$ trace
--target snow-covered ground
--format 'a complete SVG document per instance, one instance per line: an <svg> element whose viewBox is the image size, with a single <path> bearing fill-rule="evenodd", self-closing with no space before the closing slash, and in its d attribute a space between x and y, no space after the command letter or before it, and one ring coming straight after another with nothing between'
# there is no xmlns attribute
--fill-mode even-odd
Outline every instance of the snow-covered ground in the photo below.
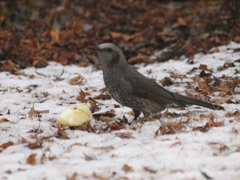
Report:
<svg viewBox="0 0 240 180"><path fill-rule="evenodd" d="M203 180L207 179L226 180L235 180L240 179L240 114L240 87L237 83L233 93L227 93L223 96L224 90L213 93L211 100L225 107L225 111L214 111L203 108L190 107L183 110L169 110L169 112L182 113L187 113L187 116L172 117L165 115L160 119L139 123L139 128L132 130L127 124L125 129L106 131L89 132L80 130L71 130L65 126L65 134L67 138L61 138L57 135L58 129L56 125L56 119L63 109L83 104L77 98L81 90L88 93L90 98L100 94L100 89L104 88L102 72L94 70L92 66L84 67L79 67L75 65L63 66L52 61L46 68L41 69L29 68L22 70L23 75L13 75L8 72L0 72L0 179L7 180L32 179L36 180L41 179L55 179L59 180L74 179L100 179L136 180L145 179L184 180L191 179ZM165 88L186 95L186 90L192 94L196 93L187 88L187 81L193 87L199 86L191 79L201 72L199 68L200 64L205 64L215 77L225 77L225 82L229 78L240 77L240 62L234 62L240 59L240 44L232 43L227 46L218 47L219 52L204 54L195 54L192 64L187 63L188 59L176 60L171 60L167 62L136 66L141 73L148 77L159 81L173 73L186 77L177 79L171 78L177 83ZM115 110L116 118L122 118L124 114L127 118L132 121L131 109L126 107L119 107L113 105L119 104L112 99L110 100L96 100L102 104L100 112ZM171 134L161 133L159 128L165 124L182 122L183 128ZM79 75L85 78L83 85L70 85L69 80ZM90 119L91 125L97 127L105 123L95 119ZM198 127L203 127L212 120L213 119L216 127L205 128L201 131ZM226 63L233 62L235 66L218 69ZM30 110L34 109L39 115L32 115ZM231 100L236 103L228 104L226 100ZM190 73L193 68L198 69ZM58 78L62 78L59 82Z"/></svg>

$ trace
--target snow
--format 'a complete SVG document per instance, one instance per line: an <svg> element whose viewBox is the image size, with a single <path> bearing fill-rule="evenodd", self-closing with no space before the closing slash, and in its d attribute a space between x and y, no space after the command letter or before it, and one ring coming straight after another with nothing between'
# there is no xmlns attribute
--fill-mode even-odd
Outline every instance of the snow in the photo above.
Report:
<svg viewBox="0 0 240 180"><path fill-rule="evenodd" d="M8 72L0 72L0 116L0 120L4 118L10 121L0 123L0 179L10 180L21 179L56 179L60 180L71 179L129 179L133 180L148 179L180 180L195 179L203 180L208 178L203 176L204 172L213 179L236 180L240 178L240 139L239 132L240 128L239 117L224 117L228 112L232 113L240 109L240 104L222 104L226 111L214 111L207 109L190 107L186 110L173 109L169 112L190 112L190 121L186 121L186 117L169 118L166 116L158 120L146 122L135 130L129 128L102 133L96 133L65 128L66 133L69 139L60 139L56 137L57 130L56 119L63 109L83 104L76 100L80 90L89 92L91 98L100 94L99 90L105 87L103 82L102 71L95 71L92 66L84 67L79 67L75 65L63 66L54 62L50 62L46 68L36 69L32 67L22 70L25 75L13 75ZM227 68L221 71L216 70L219 66L223 66L225 62L233 62L240 59L240 51L234 53L234 49L240 48L240 44L232 42L228 45L217 48L221 51L205 55L200 53L194 56L194 64L188 64L186 58L179 60L171 60L167 62L147 65L141 64L135 66L141 73L150 78L155 78L158 82L165 77L169 77L171 72L184 75L195 67L198 68L200 64L204 64L213 71L213 76L220 77L224 74L231 77L240 77L235 71L240 69L240 64L236 62L234 67ZM188 123L184 131L168 135L155 134L162 123L179 121ZM100 112L114 109L116 113L116 118L121 118L124 114L129 120L133 119L133 115L125 114L132 110L126 107L114 108L115 104L119 104L112 99L110 100L97 100L102 104ZM210 115L211 113L215 114L217 122L224 122L223 126L210 128L208 132L194 131L190 129L199 126L204 126L208 120L199 118L200 114ZM197 70L190 74L184 80L179 79L173 80L180 83L165 88L185 95L186 90L185 83L201 71ZM83 76L86 80L85 85L69 85L68 80L79 75ZM49 110L49 113L42 113L40 117L29 117L28 113L33 106L35 110ZM27 145L45 137L51 137L42 141L42 148L30 149ZM36 154L34 166L26 161L31 154ZM239 102L240 94L236 93L227 97L228 98ZM3 149L1 145L9 142L13 142L12 146ZM104 123L91 118L91 124L96 125ZM120 133L130 134L131 138L121 138ZM54 81L61 74L63 70L62 81ZM41 133L30 132L35 129L41 129ZM128 166L130 170L123 169L124 164ZM226 99L227 98L226 97L212 97ZM235 92L240 92L238 87Z"/></svg>

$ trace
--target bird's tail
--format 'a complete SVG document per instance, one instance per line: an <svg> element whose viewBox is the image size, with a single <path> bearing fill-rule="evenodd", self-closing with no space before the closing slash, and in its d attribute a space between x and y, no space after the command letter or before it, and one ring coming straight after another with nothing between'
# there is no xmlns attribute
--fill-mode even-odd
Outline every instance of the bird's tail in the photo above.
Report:
<svg viewBox="0 0 240 180"><path fill-rule="evenodd" d="M224 107L210 103L202 101L202 100L191 98L177 94L179 95L178 100L182 103L188 105L196 105L208 108L214 110L224 110Z"/></svg>

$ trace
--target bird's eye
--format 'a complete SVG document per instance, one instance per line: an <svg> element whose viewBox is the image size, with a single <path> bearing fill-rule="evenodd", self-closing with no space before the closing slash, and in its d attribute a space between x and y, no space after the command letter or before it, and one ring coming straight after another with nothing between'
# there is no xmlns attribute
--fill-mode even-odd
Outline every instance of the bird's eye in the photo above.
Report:
<svg viewBox="0 0 240 180"><path fill-rule="evenodd" d="M106 49L110 54L113 50L111 48L108 48Z"/></svg>

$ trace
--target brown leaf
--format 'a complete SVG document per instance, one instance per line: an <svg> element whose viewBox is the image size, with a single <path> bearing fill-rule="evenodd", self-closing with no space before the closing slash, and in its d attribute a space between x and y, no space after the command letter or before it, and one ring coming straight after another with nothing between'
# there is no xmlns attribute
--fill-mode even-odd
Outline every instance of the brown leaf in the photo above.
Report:
<svg viewBox="0 0 240 180"><path fill-rule="evenodd" d="M36 113L41 114L45 113L49 113L49 110L36 110Z"/></svg>
<svg viewBox="0 0 240 180"><path fill-rule="evenodd" d="M90 108L91 112L95 112L100 110L100 106L99 108L98 103L97 101L92 99L93 98L89 98L88 101L90 103L91 107Z"/></svg>
<svg viewBox="0 0 240 180"><path fill-rule="evenodd" d="M111 131L122 130L120 129L125 129L125 126L120 125L115 123L111 123L110 125L109 123L109 127Z"/></svg>
<svg viewBox="0 0 240 180"><path fill-rule="evenodd" d="M51 39L54 41L58 41L59 39L60 34L60 30L55 28L50 31Z"/></svg>
<svg viewBox="0 0 240 180"><path fill-rule="evenodd" d="M84 98L86 97L86 93L85 92L81 90L79 93L79 95L76 100L77 100L83 103L86 103L88 101Z"/></svg>
<svg viewBox="0 0 240 180"><path fill-rule="evenodd" d="M80 143L75 143L71 145L70 145L68 149L72 148L74 146L84 146Z"/></svg>
<svg viewBox="0 0 240 180"><path fill-rule="evenodd" d="M208 70L207 65L201 64L200 63L199 69L204 70Z"/></svg>
<svg viewBox="0 0 240 180"><path fill-rule="evenodd" d="M114 103L114 108L120 108L122 106L115 104Z"/></svg>
<svg viewBox="0 0 240 180"><path fill-rule="evenodd" d="M66 132L62 127L58 126L57 137L57 138L62 139L69 139L69 137L68 137Z"/></svg>
<svg viewBox="0 0 240 180"><path fill-rule="evenodd" d="M0 65L2 70L3 71L7 71L11 73L12 74L17 75L24 74L20 72L19 73L19 69L17 65L11 61L9 60L4 60L6 61L2 61Z"/></svg>
<svg viewBox="0 0 240 180"><path fill-rule="evenodd" d="M191 18L189 17L179 17L178 19L178 23L181 25L188 26L190 23Z"/></svg>
<svg viewBox="0 0 240 180"><path fill-rule="evenodd" d="M132 133L128 132L126 133L118 133L114 134L118 137L119 137L123 139L127 139L134 138L132 135Z"/></svg>
<svg viewBox="0 0 240 180"><path fill-rule="evenodd" d="M207 122L204 127L205 128L218 127L220 127L224 125L224 122L223 121L217 122L211 121L213 122Z"/></svg>
<svg viewBox="0 0 240 180"><path fill-rule="evenodd" d="M33 143L29 143L27 146L28 148L33 149L37 149L42 148L43 140L37 140L37 141Z"/></svg>
<svg viewBox="0 0 240 180"><path fill-rule="evenodd" d="M92 177L95 179L100 180L104 180L105 178L99 175L94 172L93 171Z"/></svg>
<svg viewBox="0 0 240 180"><path fill-rule="evenodd" d="M89 62L87 61L84 61L80 62L78 66L81 67L85 67L89 66Z"/></svg>
<svg viewBox="0 0 240 180"><path fill-rule="evenodd" d="M32 165L36 165L36 154L32 154L30 155L29 155L26 161L26 163Z"/></svg>
<svg viewBox="0 0 240 180"><path fill-rule="evenodd" d="M177 143L172 143L174 144L170 145L170 149L171 148L177 145L181 145L181 142L175 142Z"/></svg>
<svg viewBox="0 0 240 180"><path fill-rule="evenodd" d="M217 47L214 48L214 49L208 52L208 53L212 54L213 53L220 52L219 48Z"/></svg>
<svg viewBox="0 0 240 180"><path fill-rule="evenodd" d="M113 38L121 38L127 41L131 39L132 37L132 36L127 34L116 32L110 32L110 34L112 37Z"/></svg>
<svg viewBox="0 0 240 180"><path fill-rule="evenodd" d="M79 75L73 78L68 81L70 85L82 85L86 84L87 81L86 80L83 76Z"/></svg>
<svg viewBox="0 0 240 180"><path fill-rule="evenodd" d="M170 77L175 79L180 78L181 78L181 75L177 74L178 73L173 73L173 75L172 73Z"/></svg>
<svg viewBox="0 0 240 180"><path fill-rule="evenodd" d="M132 172L133 170L133 168L132 167L125 164L124 164L122 168L123 171L128 172Z"/></svg>
<svg viewBox="0 0 240 180"><path fill-rule="evenodd" d="M109 94L101 94L99 95L94 97L94 99L108 100L112 98Z"/></svg>
<svg viewBox="0 0 240 180"><path fill-rule="evenodd" d="M36 115L37 113L34 108L33 106L28 113L28 114L30 118Z"/></svg>
<svg viewBox="0 0 240 180"><path fill-rule="evenodd" d="M107 152L108 152L113 149L115 148L111 145L109 146L96 147L92 148L98 150L98 149L103 150Z"/></svg>
<svg viewBox="0 0 240 180"><path fill-rule="evenodd" d="M145 171L150 172L148 173L153 173L153 174L157 173L157 171L152 169L148 167L143 167Z"/></svg>
<svg viewBox="0 0 240 180"><path fill-rule="evenodd" d="M106 116L100 116L99 119L100 120L104 122L110 122L114 120L115 118L110 117Z"/></svg>
<svg viewBox="0 0 240 180"><path fill-rule="evenodd" d="M198 85L201 89L207 89L208 85L205 81L200 81L199 80Z"/></svg>
<svg viewBox="0 0 240 180"><path fill-rule="evenodd" d="M1 144L0 147L0 148L5 149L9 147L10 146L14 145L14 143L10 141L9 142Z"/></svg>
<svg viewBox="0 0 240 180"><path fill-rule="evenodd" d="M0 123L6 122L10 122L9 121L7 118L2 118L1 120L0 118Z"/></svg>

